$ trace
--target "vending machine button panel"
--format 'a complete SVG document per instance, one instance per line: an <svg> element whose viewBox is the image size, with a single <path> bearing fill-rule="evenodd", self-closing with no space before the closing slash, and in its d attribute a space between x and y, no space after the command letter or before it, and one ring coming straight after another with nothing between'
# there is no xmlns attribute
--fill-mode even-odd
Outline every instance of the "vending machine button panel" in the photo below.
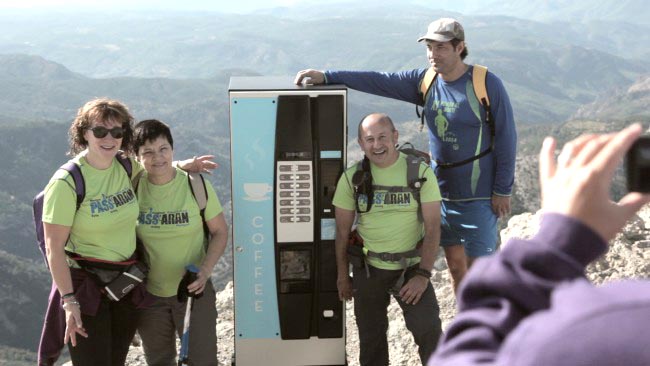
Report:
<svg viewBox="0 0 650 366"><path fill-rule="evenodd" d="M313 180L313 165L311 161L277 161L277 188L276 193L279 200L276 208L277 226L277 237L278 243L295 242L312 242L314 237L314 217L313 219L314 195L312 182Z"/></svg>

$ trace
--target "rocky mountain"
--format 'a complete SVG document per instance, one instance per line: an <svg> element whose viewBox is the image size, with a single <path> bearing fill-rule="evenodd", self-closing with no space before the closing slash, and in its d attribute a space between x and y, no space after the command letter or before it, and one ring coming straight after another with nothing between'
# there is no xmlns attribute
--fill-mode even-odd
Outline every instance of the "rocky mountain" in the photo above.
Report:
<svg viewBox="0 0 650 366"><path fill-rule="evenodd" d="M641 119L650 119L650 75L645 75L638 78L636 82L629 86L618 90L609 95L604 95L600 97L593 102L580 107L572 117L576 119L615 120L620 119L624 115L627 119L630 116Z"/></svg>
<svg viewBox="0 0 650 366"><path fill-rule="evenodd" d="M297 7L271 13L256 13L257 17L264 18L264 31L249 16L215 13L128 12L113 16L90 14L80 17L68 13L48 14L0 14L0 53L39 55L90 77L200 78L209 79L233 69L266 75L292 75L302 68L396 70L427 66L423 45L415 41L434 17L458 16L465 26L470 53L467 62L486 64L505 81L514 103L516 119L526 123L564 120L581 105L614 88L629 85L636 76L650 71L643 61L646 57L643 39L649 33L643 24L625 24L625 32L616 26L617 36L603 40L603 28L577 23L542 22L509 16L480 14L467 15L415 5L405 7L392 4L365 5L338 4L310 4L308 9ZM133 88L128 79L107 84L117 91ZM72 82L60 97L75 97L80 92ZM638 42L620 44L620 39L633 38ZM150 81L154 89L160 81L155 79Z"/></svg>
<svg viewBox="0 0 650 366"><path fill-rule="evenodd" d="M28 344L38 344L38 337L44 315L51 283L50 274L42 263L16 256L0 250L0 276L3 280L0 284L0 327L0 345L16 348L24 348Z"/></svg>
<svg viewBox="0 0 650 366"><path fill-rule="evenodd" d="M492 0L488 1L470 0L468 1L460 1L461 4L465 3L465 13L472 14L499 14L543 21L554 21L570 23L581 22L599 22L608 21L613 23L624 24L632 23L648 25L649 14L648 9L642 0L603 0L595 1L583 0L577 1L573 0L556 0L536 1L524 0L504 1Z"/></svg>
<svg viewBox="0 0 650 366"><path fill-rule="evenodd" d="M458 16L466 27L470 55L467 62L485 64L504 80L514 107L520 143L513 203L513 213L533 212L538 208L536 155L544 135L556 135L561 143L586 131L610 131L635 121L647 121L649 58L647 8L632 0L596 2L558 0L526 3L518 0L492 1L464 0L444 11L422 0L411 3L380 2L376 4L312 3L303 8L291 7L245 15L210 12L126 12L88 13L81 16L63 12L0 12L0 164L3 174L0 178L0 274L4 280L0 289L0 327L8 338L0 338L0 365L8 358L28 365L33 354L22 349L35 350L50 280L35 245L31 214L31 199L44 186L54 170L66 160L67 129L78 108L90 98L106 96L126 101L137 120L157 117L173 126L177 158L212 152L221 166L210 178L219 195L230 223L230 168L227 87L232 75L291 75L304 67L391 70L426 66L423 49L415 40L433 18L440 16ZM413 105L350 91L348 103L348 122L352 126L369 111L386 111L397 122L402 142L409 141L426 151L426 133L418 133ZM231 248L227 249L215 275L218 289L223 289L231 278ZM354 128L350 128L350 162L360 158ZM13 278L24 272L33 285ZM623 192L623 182L619 177L615 194ZM229 326L227 321L221 325L225 332ZM445 1L434 5L445 9ZM446 283L441 271L439 280Z"/></svg>
<svg viewBox="0 0 650 366"><path fill-rule="evenodd" d="M516 164L515 181L513 193L513 213L534 212L539 209L538 156L544 136L552 136L557 140L558 154L562 146L567 142L585 133L607 133L617 131L633 123L641 123L646 131L650 129L650 119L630 117L622 120L573 120L552 126L537 126L533 128L523 128L518 131L519 136L518 149ZM625 174L625 165L621 164L617 171L612 184L611 195L616 200L620 199L627 192Z"/></svg>
<svg viewBox="0 0 650 366"><path fill-rule="evenodd" d="M589 266L586 273L588 278L597 285L626 278L650 279L650 206L645 206L610 243L610 248L607 254ZM389 323L388 336L389 340L390 364L396 366L409 366L419 364L419 359L415 344L404 323L399 306L393 299L388 309ZM233 285L231 281L217 296L218 322L216 330L218 335L218 356L220 365L230 365L234 349ZM441 256L436 263L432 281L441 310L443 331L456 314L456 306L445 261ZM532 213L525 213L513 217L509 220L508 225L501 233L502 241L507 244L507 240L513 237L526 238L532 236L537 231L539 215ZM346 348L349 366L358 366L358 334L353 313L353 301L346 303ZM141 346L136 342L129 352L127 366L142 366L146 364Z"/></svg>
<svg viewBox="0 0 650 366"><path fill-rule="evenodd" d="M37 354L34 352L19 348L0 346L0 361L4 362L3 365L20 366L29 366L37 364Z"/></svg>

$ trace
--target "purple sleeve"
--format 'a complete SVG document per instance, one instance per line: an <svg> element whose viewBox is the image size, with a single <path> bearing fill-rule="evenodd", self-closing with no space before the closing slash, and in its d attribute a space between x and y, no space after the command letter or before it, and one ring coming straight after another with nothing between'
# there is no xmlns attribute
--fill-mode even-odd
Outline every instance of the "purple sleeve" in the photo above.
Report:
<svg viewBox="0 0 650 366"><path fill-rule="evenodd" d="M412 70L388 73L389 72L357 71L325 71L325 77L328 84L343 84L352 89L367 93L404 101L415 104L420 104L419 88L420 80L427 69L416 69Z"/></svg>
<svg viewBox="0 0 650 366"><path fill-rule="evenodd" d="M559 214L544 214L538 234L530 240L510 239L504 250L491 257L477 260L461 285L458 304L459 312L443 337L428 365L452 365L499 364L503 356L500 352L502 343L521 321L536 312L549 308L552 291L561 284L577 279L583 279L585 266L606 251L607 243L592 230L578 220Z"/></svg>

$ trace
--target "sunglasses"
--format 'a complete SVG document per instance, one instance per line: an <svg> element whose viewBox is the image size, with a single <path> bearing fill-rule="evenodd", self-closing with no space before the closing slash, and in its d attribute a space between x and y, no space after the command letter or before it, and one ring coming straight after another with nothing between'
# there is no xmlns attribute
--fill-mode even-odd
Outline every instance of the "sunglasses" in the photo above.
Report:
<svg viewBox="0 0 650 366"><path fill-rule="evenodd" d="M100 126L95 126L97 127L90 128L88 129L92 131L95 138L103 138L107 136L109 132L113 138L118 139L122 138L124 134L124 129L121 127L115 127L111 129L107 129L106 127Z"/></svg>

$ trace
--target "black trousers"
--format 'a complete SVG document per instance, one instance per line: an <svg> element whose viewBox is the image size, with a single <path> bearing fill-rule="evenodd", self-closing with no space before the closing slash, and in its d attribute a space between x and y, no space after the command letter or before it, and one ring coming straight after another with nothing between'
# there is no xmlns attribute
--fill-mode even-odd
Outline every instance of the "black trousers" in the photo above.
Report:
<svg viewBox="0 0 650 366"><path fill-rule="evenodd" d="M354 311L359 332L360 348L360 365L365 366L389 366L388 342L387 337L388 324L387 309L390 302L389 290L394 286L401 274L402 270L384 270L369 266L370 277L367 277L365 268L354 268L353 273L354 305ZM405 304L399 297L395 297L402 310L407 329L411 332L418 347L418 351L422 364L426 365L428 359L435 349L442 331L439 315L439 307L432 284L429 283L419 302L414 305ZM406 271L405 283L414 276L414 272Z"/></svg>
<svg viewBox="0 0 650 366"><path fill-rule="evenodd" d="M83 326L88 334L88 338L79 335L75 336L78 344L74 347L68 342L68 347L71 357L74 366L123 366L132 340L136 331L137 321L137 315L135 307L128 296L117 302L112 301L103 296L96 316L82 315Z"/></svg>

